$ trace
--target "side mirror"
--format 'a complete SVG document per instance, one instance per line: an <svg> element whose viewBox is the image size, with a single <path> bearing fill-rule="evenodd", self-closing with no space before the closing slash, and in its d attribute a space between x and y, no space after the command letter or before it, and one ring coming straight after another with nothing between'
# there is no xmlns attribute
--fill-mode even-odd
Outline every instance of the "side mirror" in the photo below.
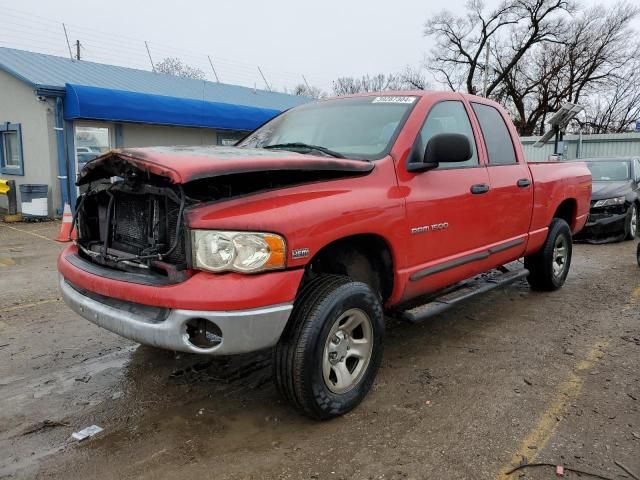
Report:
<svg viewBox="0 0 640 480"><path fill-rule="evenodd" d="M422 162L412 162L407 165L407 170L413 172L430 170L438 167L439 163L444 162L464 162L472 158L473 153L469 139L466 135L453 133L442 133L433 136L427 144Z"/></svg>

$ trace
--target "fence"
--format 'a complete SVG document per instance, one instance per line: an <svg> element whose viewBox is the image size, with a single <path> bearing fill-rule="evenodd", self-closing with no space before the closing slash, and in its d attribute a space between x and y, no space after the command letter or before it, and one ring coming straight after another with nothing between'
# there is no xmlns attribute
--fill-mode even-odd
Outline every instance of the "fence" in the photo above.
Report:
<svg viewBox="0 0 640 480"><path fill-rule="evenodd" d="M565 135L564 140L564 159L608 157L640 157L640 133L622 133L620 134L574 135ZM541 137L520 137L526 159L532 161L546 161L554 152L554 144L552 140L539 149L532 146Z"/></svg>

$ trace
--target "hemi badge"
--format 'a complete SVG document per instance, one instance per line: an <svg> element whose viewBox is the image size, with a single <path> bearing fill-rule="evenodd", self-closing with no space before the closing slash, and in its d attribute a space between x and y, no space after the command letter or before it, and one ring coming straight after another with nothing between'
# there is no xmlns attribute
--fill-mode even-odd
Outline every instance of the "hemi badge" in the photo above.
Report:
<svg viewBox="0 0 640 480"><path fill-rule="evenodd" d="M309 254L309 248L298 248L300 249L296 249L292 250L292 258L295 259L303 258L308 256Z"/></svg>

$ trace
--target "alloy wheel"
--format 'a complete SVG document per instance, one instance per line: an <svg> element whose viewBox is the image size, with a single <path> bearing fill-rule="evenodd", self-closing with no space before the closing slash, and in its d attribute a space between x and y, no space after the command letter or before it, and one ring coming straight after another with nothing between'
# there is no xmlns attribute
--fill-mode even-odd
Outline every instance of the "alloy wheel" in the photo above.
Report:
<svg viewBox="0 0 640 480"><path fill-rule="evenodd" d="M556 239L554 246L552 263L553 273L554 277L558 278L562 276L566 267L568 251L568 247L566 238L560 235Z"/></svg>
<svg viewBox="0 0 640 480"><path fill-rule="evenodd" d="M373 349L373 329L371 320L367 314L362 310L355 308L346 311L334 322L326 341L322 359L323 378L328 389L335 394L342 394L352 389L362 378L370 361Z"/></svg>

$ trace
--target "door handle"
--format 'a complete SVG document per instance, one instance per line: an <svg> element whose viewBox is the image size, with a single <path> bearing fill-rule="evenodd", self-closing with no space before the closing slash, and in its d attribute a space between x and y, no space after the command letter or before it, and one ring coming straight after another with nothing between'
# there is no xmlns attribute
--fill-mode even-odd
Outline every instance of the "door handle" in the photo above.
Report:
<svg viewBox="0 0 640 480"><path fill-rule="evenodd" d="M531 185L531 184L530 180L526 178L522 178L517 181L517 186L521 188L525 188Z"/></svg>
<svg viewBox="0 0 640 480"><path fill-rule="evenodd" d="M482 184L476 184L471 186L470 190L472 194L482 194L487 193L490 189L489 185L484 183Z"/></svg>

